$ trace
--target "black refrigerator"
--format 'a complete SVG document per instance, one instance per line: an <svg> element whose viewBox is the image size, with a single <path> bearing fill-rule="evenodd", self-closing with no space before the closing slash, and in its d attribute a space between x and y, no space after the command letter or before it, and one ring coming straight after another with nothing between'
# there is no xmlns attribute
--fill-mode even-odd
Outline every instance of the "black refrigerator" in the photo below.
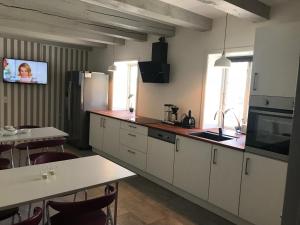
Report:
<svg viewBox="0 0 300 225"><path fill-rule="evenodd" d="M80 149L89 149L89 110L106 110L108 103L108 75L103 73L95 72L71 71L67 71L65 78L65 99L64 103L65 107L64 114L64 130L69 134L68 141L71 145Z"/></svg>

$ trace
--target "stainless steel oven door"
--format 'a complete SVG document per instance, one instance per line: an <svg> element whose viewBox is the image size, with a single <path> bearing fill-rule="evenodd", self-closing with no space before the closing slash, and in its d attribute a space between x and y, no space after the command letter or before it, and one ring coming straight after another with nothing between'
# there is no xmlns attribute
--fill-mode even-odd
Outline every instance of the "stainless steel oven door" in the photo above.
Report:
<svg viewBox="0 0 300 225"><path fill-rule="evenodd" d="M249 109L248 124L246 142L246 151L283 160L287 160L288 159L290 140L292 131L293 115L293 110L274 109L258 107L250 107Z"/></svg>

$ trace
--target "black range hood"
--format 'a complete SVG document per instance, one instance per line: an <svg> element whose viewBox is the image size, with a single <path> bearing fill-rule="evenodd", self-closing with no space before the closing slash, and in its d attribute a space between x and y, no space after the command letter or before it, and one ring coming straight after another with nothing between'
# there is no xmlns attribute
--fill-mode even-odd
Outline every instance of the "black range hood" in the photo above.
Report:
<svg viewBox="0 0 300 225"><path fill-rule="evenodd" d="M140 71L142 78L143 82L148 83L168 83L169 81L170 64L167 64L167 57L168 43L165 42L165 38L161 37L158 42L152 44L152 61L140 62L138 62Z"/></svg>

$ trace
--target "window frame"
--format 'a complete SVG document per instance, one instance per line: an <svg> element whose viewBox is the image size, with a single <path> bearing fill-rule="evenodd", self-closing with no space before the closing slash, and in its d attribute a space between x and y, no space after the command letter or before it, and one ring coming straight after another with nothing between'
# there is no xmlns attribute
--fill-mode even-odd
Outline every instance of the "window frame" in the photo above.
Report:
<svg viewBox="0 0 300 225"><path fill-rule="evenodd" d="M228 57L231 61L232 63L243 62L248 62L247 75L247 79L246 83L248 84L245 91L244 95L244 99L243 114L240 123L244 125L244 120L247 119L248 115L248 110L250 93L251 75L253 63L253 56L237 56L233 57ZM226 93L226 89L227 87L226 82L228 78L228 69L223 69L222 74L223 78L222 79L221 95L220 96L221 100L220 102L220 106L219 110L225 111L226 109L224 106L225 97ZM228 129L232 129L233 128L224 126L224 128ZM218 117L218 122L221 123L220 119L222 118Z"/></svg>
<svg viewBox="0 0 300 225"><path fill-rule="evenodd" d="M134 109L137 113L138 98L139 88L139 75L140 73L138 67L138 60L136 59L132 59L130 60L124 60L114 61L114 65L116 65L116 67L118 63L126 63L127 65L127 93L130 93L130 87L131 75L130 77L131 71L131 67L136 65L137 67L137 79L136 96L136 100L135 104ZM114 81L115 77L113 72L111 82L112 83L111 88L111 109L113 109L114 95ZM130 102L127 96L126 104L126 108L125 110L129 109L130 103Z"/></svg>
<svg viewBox="0 0 300 225"><path fill-rule="evenodd" d="M229 52L229 55L232 54L241 53L240 57L239 55L235 56L228 56L226 57L232 61L230 62L248 62L247 75L247 84L248 84L245 91L244 98L243 118L242 119L241 124L244 124L248 122L243 120L248 117L248 109L250 93L250 88L253 64L253 51L251 50L242 50L240 51L233 51ZM208 52L207 55L206 74L202 84L203 88L202 89L202 97L201 106L202 112L200 116L200 122L201 128L204 128L204 114L205 114L206 84L208 73L209 55L214 54L220 54L217 52ZM219 110L225 111L224 110L224 104L226 88L226 81L228 75L227 72L228 70L224 68L222 71L222 84L220 92L220 105ZM220 116L218 116L218 124L220 124L221 120ZM231 129L233 128L232 127L226 127L224 128ZM246 55L241 55L244 53L246 53ZM247 55L250 53L252 55Z"/></svg>

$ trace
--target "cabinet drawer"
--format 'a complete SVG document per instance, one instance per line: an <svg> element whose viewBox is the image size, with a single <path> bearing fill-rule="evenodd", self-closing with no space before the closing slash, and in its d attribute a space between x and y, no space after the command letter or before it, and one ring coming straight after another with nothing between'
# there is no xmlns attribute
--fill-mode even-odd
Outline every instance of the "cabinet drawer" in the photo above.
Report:
<svg viewBox="0 0 300 225"><path fill-rule="evenodd" d="M138 125L133 123L123 122L122 120L121 124L121 128L128 130L132 132L134 132L139 133L144 135L148 135L148 129L147 127Z"/></svg>
<svg viewBox="0 0 300 225"><path fill-rule="evenodd" d="M116 119L114 119L107 117L103 117L103 126L104 128L109 127L115 127L120 128L120 120Z"/></svg>
<svg viewBox="0 0 300 225"><path fill-rule="evenodd" d="M128 146L120 145L120 158L127 163L139 169L144 171L146 168L146 154L127 147Z"/></svg>
<svg viewBox="0 0 300 225"><path fill-rule="evenodd" d="M120 129L120 143L126 146L145 153L147 152L147 136L143 135L139 133L134 132L124 129Z"/></svg>

